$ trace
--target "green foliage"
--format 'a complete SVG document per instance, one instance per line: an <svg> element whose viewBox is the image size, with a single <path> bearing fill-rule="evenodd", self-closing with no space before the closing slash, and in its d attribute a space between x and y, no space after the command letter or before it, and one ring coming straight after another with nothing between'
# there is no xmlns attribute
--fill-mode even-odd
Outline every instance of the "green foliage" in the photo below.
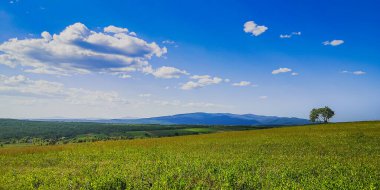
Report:
<svg viewBox="0 0 380 190"><path fill-rule="evenodd" d="M202 126L198 125L194 126L188 125L157 125L149 124L145 125L141 124L111 124L101 123L79 122L60 122L34 121L7 119L0 119L0 143L9 144L23 144L46 145L76 143L100 141L107 140L117 140L139 138L162 137L166 136L185 135L203 133L208 133L220 131L233 130L256 129L263 127L245 126Z"/></svg>
<svg viewBox="0 0 380 190"><path fill-rule="evenodd" d="M319 123L323 121L324 123L328 123L328 122L335 114L335 112L331 109L329 107L325 106L324 108L315 108L311 110L310 115L309 117L311 122L317 122Z"/></svg>
<svg viewBox="0 0 380 190"><path fill-rule="evenodd" d="M308 127L292 127L261 130L254 130L162 138L138 139L123 141L103 141L88 143L48 146L6 147L0 148L0 189L134 189L354 189L380 189L380 122L359 122L357 123L343 123L320 125L315 125Z"/></svg>

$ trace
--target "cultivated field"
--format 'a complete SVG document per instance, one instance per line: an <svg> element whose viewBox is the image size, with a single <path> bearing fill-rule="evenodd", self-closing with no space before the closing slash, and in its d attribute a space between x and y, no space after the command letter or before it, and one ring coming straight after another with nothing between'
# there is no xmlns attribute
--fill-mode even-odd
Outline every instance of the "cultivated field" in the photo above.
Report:
<svg viewBox="0 0 380 190"><path fill-rule="evenodd" d="M380 189L380 122L358 122L356 123L345 123L269 129L216 133L212 134L157 138L126 140L47 146L10 147L0 148L0 189L150 189L284 189Z"/></svg>

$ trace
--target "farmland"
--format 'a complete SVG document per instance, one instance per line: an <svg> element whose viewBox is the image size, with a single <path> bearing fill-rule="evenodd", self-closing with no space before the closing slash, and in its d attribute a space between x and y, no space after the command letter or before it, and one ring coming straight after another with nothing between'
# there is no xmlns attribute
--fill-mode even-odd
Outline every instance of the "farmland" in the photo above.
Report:
<svg viewBox="0 0 380 190"><path fill-rule="evenodd" d="M0 189L198 189L351 189L380 189L380 121L367 122L341 123L332 124L288 127L257 130L233 131L209 134L127 140L89 142L85 143L70 143L65 145L6 147L0 148Z"/></svg>

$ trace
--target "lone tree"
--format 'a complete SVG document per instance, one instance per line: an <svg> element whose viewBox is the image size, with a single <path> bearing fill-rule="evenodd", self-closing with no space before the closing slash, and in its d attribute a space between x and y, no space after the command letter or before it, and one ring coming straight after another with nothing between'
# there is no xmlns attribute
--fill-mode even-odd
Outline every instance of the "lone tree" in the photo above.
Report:
<svg viewBox="0 0 380 190"><path fill-rule="evenodd" d="M335 112L327 106L323 107L325 108L315 108L311 110L310 115L310 120L311 122L315 122L322 123L320 122L327 123L328 123L329 119L331 119L335 114Z"/></svg>

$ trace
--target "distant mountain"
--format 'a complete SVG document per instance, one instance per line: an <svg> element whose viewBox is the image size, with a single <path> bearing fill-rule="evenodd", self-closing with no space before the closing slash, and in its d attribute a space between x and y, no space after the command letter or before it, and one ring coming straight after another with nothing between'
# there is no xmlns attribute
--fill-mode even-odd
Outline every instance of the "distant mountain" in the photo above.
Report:
<svg viewBox="0 0 380 190"><path fill-rule="evenodd" d="M242 115L226 113L208 113L196 112L198 113L177 114L177 115L154 117L149 118L133 119L103 119L93 120L75 119L65 120L57 119L54 121L67 121L88 122L111 123L141 124L166 124L164 125L173 124L198 125L258 125L300 125L309 124L309 120L291 117L263 116L251 114L242 114Z"/></svg>
<svg viewBox="0 0 380 190"><path fill-rule="evenodd" d="M190 113L156 117L135 119L73 119L35 119L33 120L46 121L53 121L76 122L86 122L109 123L139 124L156 124L169 125L173 124L196 125L253 125L260 126L264 125L268 126L281 125L302 125L311 123L308 120L299 118L290 117L265 116L250 114L244 114L218 113L208 113L199 112L195 113Z"/></svg>

